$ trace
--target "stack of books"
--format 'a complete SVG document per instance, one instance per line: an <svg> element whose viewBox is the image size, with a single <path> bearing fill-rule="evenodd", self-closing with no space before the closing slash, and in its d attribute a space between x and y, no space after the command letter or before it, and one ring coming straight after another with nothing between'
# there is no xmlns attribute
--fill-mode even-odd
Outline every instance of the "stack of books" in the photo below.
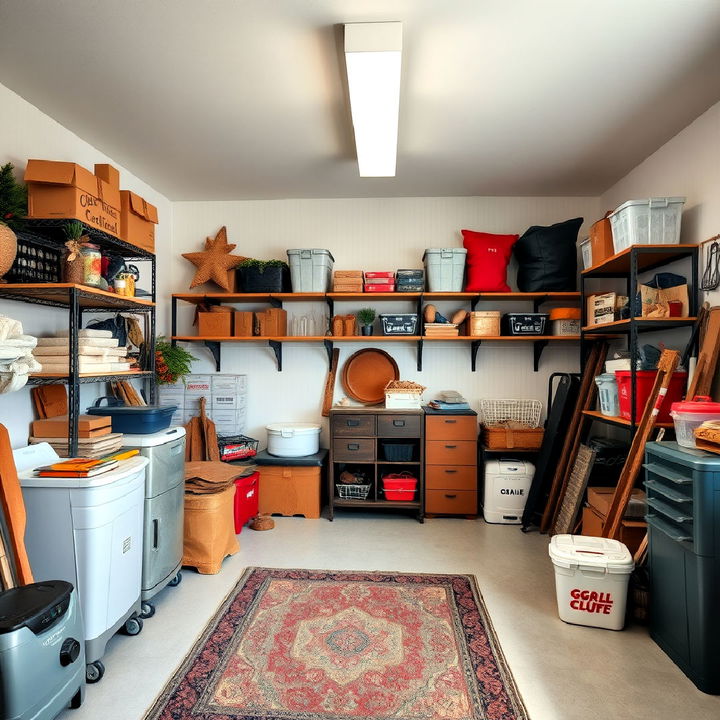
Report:
<svg viewBox="0 0 720 720"><path fill-rule="evenodd" d="M359 293L363 291L363 272L360 270L342 270L340 271L335 271L333 275L333 292L346 292Z"/></svg>
<svg viewBox="0 0 720 720"><path fill-rule="evenodd" d="M394 272L378 271L366 271L364 274L364 292L395 292L395 276Z"/></svg>
<svg viewBox="0 0 720 720"><path fill-rule="evenodd" d="M120 453L109 455L96 459L76 458L36 468L33 473L39 477L47 477L88 478L103 474L117 468L121 460L127 459L139 453L137 448Z"/></svg>
<svg viewBox="0 0 720 720"><path fill-rule="evenodd" d="M112 332L104 330L85 329L78 331L78 372L96 374L129 371L134 360L127 358L127 348L118 346L118 340L112 336ZM41 373L69 374L69 344L68 331L66 330L53 337L38 338L37 346L33 351L34 358L41 366Z"/></svg>
<svg viewBox="0 0 720 720"><path fill-rule="evenodd" d="M458 324L452 323L424 323L424 334L428 337L455 337L459 336L459 328Z"/></svg>

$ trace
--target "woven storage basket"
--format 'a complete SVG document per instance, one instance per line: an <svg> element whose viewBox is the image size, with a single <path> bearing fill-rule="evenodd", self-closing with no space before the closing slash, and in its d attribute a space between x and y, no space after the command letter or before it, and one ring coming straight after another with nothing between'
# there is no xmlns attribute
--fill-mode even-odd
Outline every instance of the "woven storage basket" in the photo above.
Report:
<svg viewBox="0 0 720 720"><path fill-rule="evenodd" d="M501 313L498 311L474 311L469 313L469 336L501 336L500 325Z"/></svg>
<svg viewBox="0 0 720 720"><path fill-rule="evenodd" d="M495 425L509 421L513 421L531 428L539 428L542 409L542 401L528 399L480 399L480 421L486 425Z"/></svg>
<svg viewBox="0 0 720 720"><path fill-rule="evenodd" d="M544 428L533 428L511 421L492 425L483 425L482 430L482 441L485 448L493 450L512 449L539 449L542 444L544 433Z"/></svg>

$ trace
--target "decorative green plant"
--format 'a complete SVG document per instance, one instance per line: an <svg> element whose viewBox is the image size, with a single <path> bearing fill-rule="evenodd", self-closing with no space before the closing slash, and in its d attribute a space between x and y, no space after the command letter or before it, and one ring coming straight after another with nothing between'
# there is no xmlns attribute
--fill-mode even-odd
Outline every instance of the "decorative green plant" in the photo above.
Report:
<svg viewBox="0 0 720 720"><path fill-rule="evenodd" d="M184 377L192 371L191 364L196 358L180 346L174 346L162 337L159 337L156 341L155 348L156 370L156 377L158 384L174 384L179 378L185 382Z"/></svg>
<svg viewBox="0 0 720 720"><path fill-rule="evenodd" d="M376 315L376 311L372 308L364 308L359 310L356 315L358 322L361 326L365 326L372 325L375 319Z"/></svg>
<svg viewBox="0 0 720 720"><path fill-rule="evenodd" d="M13 172L14 168L13 163L8 163L0 167L0 223L7 225L14 230L21 229L24 224L24 218L27 214L27 190L25 185L16 182Z"/></svg>
<svg viewBox="0 0 720 720"><path fill-rule="evenodd" d="M76 220L72 220L65 224L64 231L65 236L68 241L79 241L84 233L84 227L82 223Z"/></svg>
<svg viewBox="0 0 720 720"><path fill-rule="evenodd" d="M263 274L266 269L278 267L289 269L288 263L280 260L268 260L266 261L254 259L246 259L237 266L239 268L256 268L259 274Z"/></svg>

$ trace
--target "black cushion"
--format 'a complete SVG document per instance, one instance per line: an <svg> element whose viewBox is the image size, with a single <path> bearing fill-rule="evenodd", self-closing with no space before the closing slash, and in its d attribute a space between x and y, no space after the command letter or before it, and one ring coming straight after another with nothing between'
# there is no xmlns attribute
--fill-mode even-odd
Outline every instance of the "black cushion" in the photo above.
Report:
<svg viewBox="0 0 720 720"><path fill-rule="evenodd" d="M552 292L575 291L577 286L577 252L576 245L578 233L584 218L575 218L548 227L540 226L532 226L520 237L514 247L514 251L518 264L517 284L520 292Z"/></svg>

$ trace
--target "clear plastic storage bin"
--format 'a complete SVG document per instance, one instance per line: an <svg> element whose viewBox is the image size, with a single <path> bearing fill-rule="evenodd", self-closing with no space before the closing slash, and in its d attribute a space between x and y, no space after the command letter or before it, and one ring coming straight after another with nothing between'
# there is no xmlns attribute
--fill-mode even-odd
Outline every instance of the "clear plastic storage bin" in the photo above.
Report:
<svg viewBox="0 0 720 720"><path fill-rule="evenodd" d="M621 205L609 216L612 230L614 252L618 253L635 244L678 244L680 240L681 212L685 201L685 197L660 197L638 200L631 200Z"/></svg>
<svg viewBox="0 0 720 720"><path fill-rule="evenodd" d="M331 280L334 258L328 249L288 249L287 253L291 276L292 292L329 292L331 285Z"/></svg>
<svg viewBox="0 0 720 720"><path fill-rule="evenodd" d="M467 250L463 248L430 248L425 251L423 258L426 272L428 292L461 292L463 288L464 273Z"/></svg>

